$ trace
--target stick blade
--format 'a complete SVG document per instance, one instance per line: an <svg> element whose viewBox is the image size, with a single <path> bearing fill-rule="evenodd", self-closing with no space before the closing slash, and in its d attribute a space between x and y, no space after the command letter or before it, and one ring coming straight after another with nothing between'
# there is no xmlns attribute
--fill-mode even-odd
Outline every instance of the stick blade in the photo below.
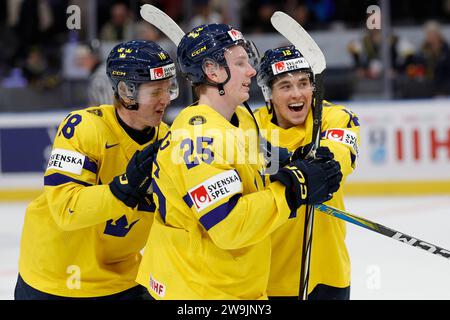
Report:
<svg viewBox="0 0 450 320"><path fill-rule="evenodd" d="M140 14L142 18L157 28L162 32L177 46L180 42L182 38L185 34L183 30L178 26L176 22L165 13L159 9L154 6L147 4L141 6Z"/></svg>
<svg viewBox="0 0 450 320"><path fill-rule="evenodd" d="M271 22L274 28L297 48L302 54L311 66L311 68L315 74L320 74L326 67L326 63L324 55L316 43L298 22L284 12L276 11L271 18Z"/></svg>

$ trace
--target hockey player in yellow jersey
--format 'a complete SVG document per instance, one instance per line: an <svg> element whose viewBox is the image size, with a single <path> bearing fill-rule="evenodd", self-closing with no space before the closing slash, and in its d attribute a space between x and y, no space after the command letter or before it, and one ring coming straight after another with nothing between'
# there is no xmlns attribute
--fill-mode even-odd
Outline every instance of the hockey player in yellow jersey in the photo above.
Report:
<svg viewBox="0 0 450 320"><path fill-rule="evenodd" d="M114 105L102 105L72 112L63 120L58 129L44 179L44 192L27 207L22 235L19 265L19 275L15 291L15 299L66 299L70 298L113 299L143 299L149 297L147 290L135 282L142 249L145 245L153 219L155 207L150 193L151 169L160 141L168 131L167 125L161 122L166 106L179 94L175 78L175 66L168 53L155 43L146 41L131 41L114 46L107 60L107 72L114 95Z"/></svg>
<svg viewBox="0 0 450 320"><path fill-rule="evenodd" d="M280 149L279 154L287 154L295 152L295 157L303 158L308 154L311 144L313 123L311 108L313 100L314 78L309 64L295 47L289 46L267 50L262 59L258 76L258 84L262 89L267 106L258 110L255 115L268 141L273 136L279 137L278 141L269 141ZM314 223L308 295L308 299L349 299L350 287L350 262L345 243L346 226L344 222L333 217L318 213L314 217ZM346 108L324 101L323 108L320 146L316 156L331 156L340 163L343 179L340 188L326 204L344 209L342 184L355 167L358 154L359 132L359 125L357 116ZM305 206L301 206L297 213L300 218L291 220L272 233L272 258L268 292L269 297L286 297L298 298L304 224Z"/></svg>
<svg viewBox="0 0 450 320"><path fill-rule="evenodd" d="M263 177L264 163L259 156L256 124L251 113L239 105L248 100L251 78L256 74L254 61L257 55L253 46L245 40L240 32L225 24L210 24L197 27L183 37L178 47L177 57L182 73L193 85L199 98L198 104L185 108L175 119L166 138L162 142L154 169L153 190L157 211L137 277L137 282L147 287L154 299L265 299L270 263L270 234L288 220L293 211L308 202L322 202L338 189L341 175L337 161L311 163L305 160L294 163L272 178L272 182L265 186Z"/></svg>

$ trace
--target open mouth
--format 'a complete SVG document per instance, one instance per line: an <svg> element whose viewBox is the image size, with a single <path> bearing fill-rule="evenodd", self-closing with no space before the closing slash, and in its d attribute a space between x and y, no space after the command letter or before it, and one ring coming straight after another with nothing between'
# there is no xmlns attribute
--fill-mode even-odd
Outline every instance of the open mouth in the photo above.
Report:
<svg viewBox="0 0 450 320"><path fill-rule="evenodd" d="M249 91L250 89L250 83L243 83L242 85L243 87L248 89Z"/></svg>
<svg viewBox="0 0 450 320"><path fill-rule="evenodd" d="M305 103L296 103L288 105L289 110L293 111L294 112L299 112L303 110L304 104Z"/></svg>

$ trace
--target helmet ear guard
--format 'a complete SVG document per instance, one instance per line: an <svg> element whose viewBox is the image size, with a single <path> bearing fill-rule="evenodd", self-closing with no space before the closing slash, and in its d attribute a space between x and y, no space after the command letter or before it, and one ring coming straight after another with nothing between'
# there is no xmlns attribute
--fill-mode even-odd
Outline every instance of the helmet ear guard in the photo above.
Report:
<svg viewBox="0 0 450 320"><path fill-rule="evenodd" d="M220 66L218 62L210 58L205 58L202 62L202 69L206 77L206 79L211 78L209 75L216 75L217 71L219 70Z"/></svg>
<svg viewBox="0 0 450 320"><path fill-rule="evenodd" d="M119 81L118 85L117 86L117 95L125 108L131 110L137 110L136 105L137 107L137 89L135 83L128 83L124 81Z"/></svg>

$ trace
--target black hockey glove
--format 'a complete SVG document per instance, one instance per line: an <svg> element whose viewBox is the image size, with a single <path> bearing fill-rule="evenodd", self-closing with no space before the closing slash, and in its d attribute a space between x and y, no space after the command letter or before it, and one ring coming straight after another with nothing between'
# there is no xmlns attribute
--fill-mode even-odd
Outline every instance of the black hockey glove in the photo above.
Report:
<svg viewBox="0 0 450 320"><path fill-rule="evenodd" d="M261 139L261 146L260 150L264 153L266 164L266 174L273 174L277 172L280 168L291 162L290 159L291 154L287 148L280 147L271 145L271 143L264 139Z"/></svg>
<svg viewBox="0 0 450 320"><path fill-rule="evenodd" d="M114 196L120 200L129 207L133 208L141 202L145 203L152 198L148 196L148 191L151 183L152 165L155 158L161 142L161 140L148 146L141 151L136 151L136 152L128 163L125 173L114 178L109 185L110 189Z"/></svg>
<svg viewBox="0 0 450 320"><path fill-rule="evenodd" d="M338 190L341 182L342 176L339 163L332 159L298 160L294 161L282 168L274 175L270 176L271 181L278 181L287 187L285 195L287 202L292 212L297 210L303 204L319 204L327 201L332 198L332 194Z"/></svg>
<svg viewBox="0 0 450 320"><path fill-rule="evenodd" d="M313 145L314 144L310 143L308 144L300 147L295 150L290 159L291 162L296 160L298 159L302 160L306 158L309 154ZM327 160L334 159L334 155L333 154L329 149L330 148L326 147L319 146L316 150L316 158L327 159Z"/></svg>

